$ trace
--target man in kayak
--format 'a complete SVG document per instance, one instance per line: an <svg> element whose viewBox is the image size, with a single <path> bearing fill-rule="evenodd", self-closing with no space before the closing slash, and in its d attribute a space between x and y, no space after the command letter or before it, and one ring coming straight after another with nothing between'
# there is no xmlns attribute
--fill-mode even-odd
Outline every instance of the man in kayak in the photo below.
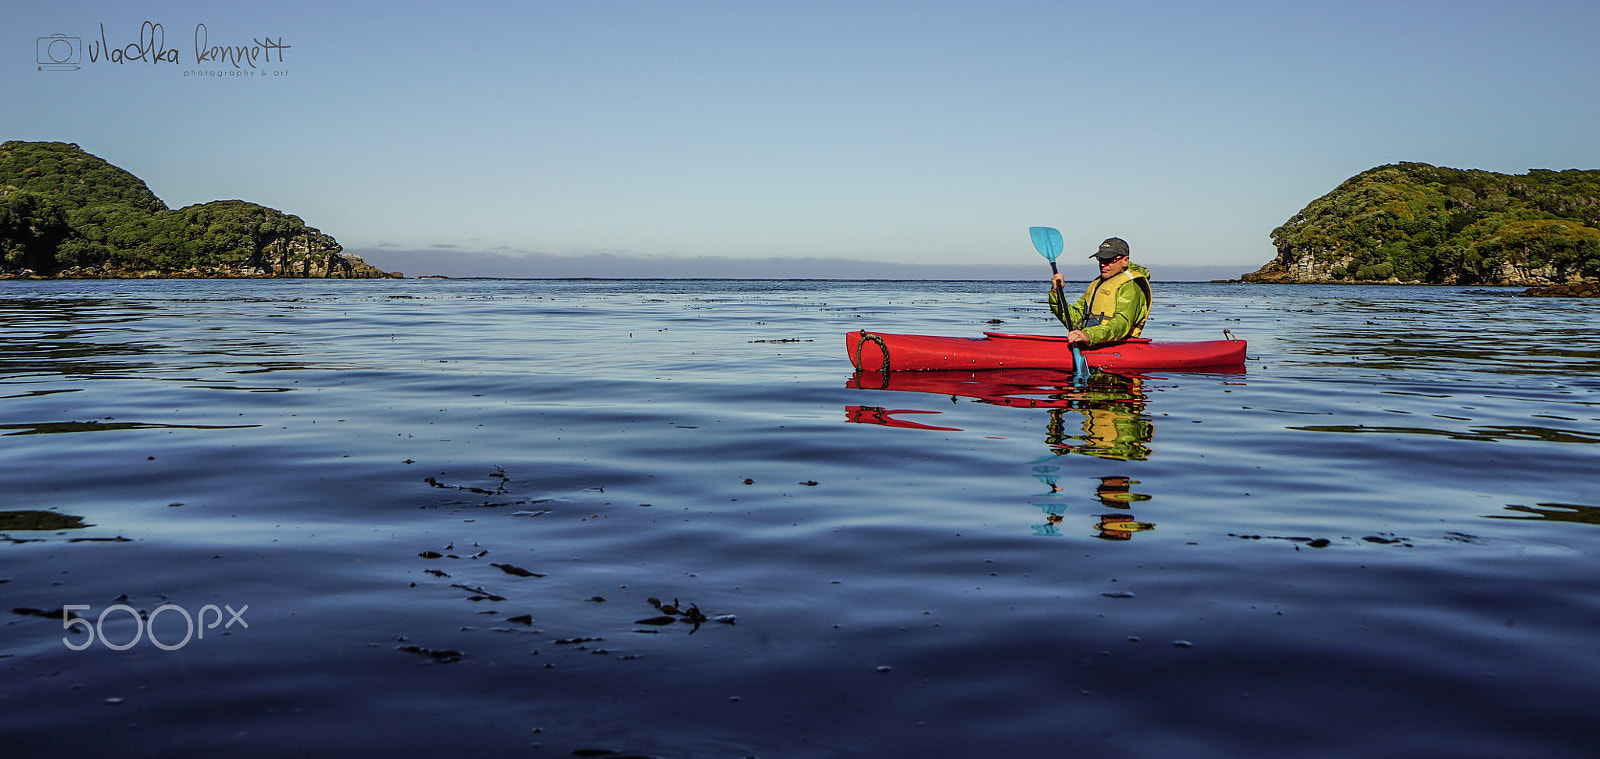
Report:
<svg viewBox="0 0 1600 759"><path fill-rule="evenodd" d="M1051 311L1069 328L1068 341L1083 346L1091 346L1139 336L1149 312L1152 298L1148 270L1130 261L1128 244L1122 239L1113 237L1105 240L1091 257L1098 260L1099 277L1088 285L1083 295L1064 312L1058 296L1064 278L1058 273L1054 275L1049 300Z"/></svg>

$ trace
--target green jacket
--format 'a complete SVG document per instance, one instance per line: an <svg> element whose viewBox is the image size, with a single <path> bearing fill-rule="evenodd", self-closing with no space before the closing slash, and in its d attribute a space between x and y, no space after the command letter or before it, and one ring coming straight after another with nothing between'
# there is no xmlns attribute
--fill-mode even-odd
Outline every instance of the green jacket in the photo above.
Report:
<svg viewBox="0 0 1600 759"><path fill-rule="evenodd" d="M1050 310L1068 329L1075 323L1088 336L1091 346L1137 336L1149 313L1151 297L1149 286L1150 270L1131 262L1126 270L1135 277L1120 286L1115 293L1113 310L1108 314L1096 314L1102 318L1086 327L1084 318L1089 309L1090 302L1102 280L1097 279L1089 284L1084 293L1066 310L1071 316L1070 323L1052 287L1049 297Z"/></svg>

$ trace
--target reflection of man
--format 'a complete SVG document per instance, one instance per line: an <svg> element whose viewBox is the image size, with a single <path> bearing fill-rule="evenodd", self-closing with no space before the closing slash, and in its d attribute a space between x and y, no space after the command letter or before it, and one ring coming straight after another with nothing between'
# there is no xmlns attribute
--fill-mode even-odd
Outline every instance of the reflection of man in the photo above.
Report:
<svg viewBox="0 0 1600 759"><path fill-rule="evenodd" d="M1108 514L1101 515L1097 528L1101 531L1096 537L1108 540L1130 540L1134 532L1153 530L1155 524L1135 521L1132 515L1126 514Z"/></svg>
<svg viewBox="0 0 1600 759"><path fill-rule="evenodd" d="M1048 500L1032 504L1044 512L1045 524L1032 526L1033 535L1061 537L1060 527L1068 505L1062 500L1063 492L1058 478L1059 467L1042 463L1050 459L1034 461L1033 476L1049 487L1049 492L1037 496ZM1125 476L1102 476L1094 492L1101 505L1126 510L1131 502L1152 500L1150 495L1131 492L1131 486L1140 483ZM1135 532L1154 530L1154 523L1137 521L1133 515L1124 511L1097 515L1096 538L1108 540L1130 540Z"/></svg>
<svg viewBox="0 0 1600 759"><path fill-rule="evenodd" d="M1066 420L1073 410L1051 409L1046 442L1054 448L1102 458L1124 460L1146 460L1151 452L1147 444L1153 436L1152 420L1143 413L1145 397L1138 379L1101 374L1091 381L1095 388L1077 395L1080 399L1074 412L1082 414L1081 435L1068 435Z"/></svg>
<svg viewBox="0 0 1600 759"><path fill-rule="evenodd" d="M1150 499L1149 495L1131 492L1131 485L1139 483L1124 476L1100 477L1101 482L1096 491L1096 495L1100 498L1102 505L1113 508L1126 509L1130 508L1129 503L1137 501L1145 501Z"/></svg>
<svg viewBox="0 0 1600 759"><path fill-rule="evenodd" d="M1096 489L1096 494L1102 505L1126 510L1131 502L1150 500L1151 496L1132 492L1131 486L1139 483L1125 476L1105 476L1100 478L1100 483ZM1136 521L1132 514L1124 513L1101 514L1097 526L1100 531L1099 538L1110 540L1129 540L1135 532L1146 531L1155 528L1152 523Z"/></svg>

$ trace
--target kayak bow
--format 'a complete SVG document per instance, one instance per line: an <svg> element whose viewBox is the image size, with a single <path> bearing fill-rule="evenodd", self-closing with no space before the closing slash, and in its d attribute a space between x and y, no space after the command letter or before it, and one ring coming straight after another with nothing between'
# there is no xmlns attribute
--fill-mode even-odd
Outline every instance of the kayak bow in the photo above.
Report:
<svg viewBox="0 0 1600 759"><path fill-rule="evenodd" d="M847 333L847 351L857 370L876 372L944 370L976 370L1010 368L1073 369L1073 357L1066 337L986 332L984 338L971 338L875 333L864 331ZM1090 368L1104 371L1203 370L1243 366L1247 343L1237 339L1183 342L1156 342L1141 337L1082 349L1080 354Z"/></svg>

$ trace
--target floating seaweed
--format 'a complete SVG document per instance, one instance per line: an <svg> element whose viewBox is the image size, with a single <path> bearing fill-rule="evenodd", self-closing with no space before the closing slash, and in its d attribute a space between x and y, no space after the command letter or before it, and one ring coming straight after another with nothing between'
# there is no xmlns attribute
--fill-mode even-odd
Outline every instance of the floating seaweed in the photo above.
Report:
<svg viewBox="0 0 1600 759"><path fill-rule="evenodd" d="M442 482L432 476L423 477L423 481L434 488L459 490L489 497L508 494L509 477L501 467L496 466L495 471L491 472L488 476L498 481L493 490L481 487L466 485L459 485ZM496 507L510 505L510 503L495 503L486 498L482 506L487 507ZM527 501L517 501L516 504L525 504Z"/></svg>
<svg viewBox="0 0 1600 759"><path fill-rule="evenodd" d="M1246 540L1281 540L1305 545L1311 548L1326 548L1332 544L1332 540L1325 538L1314 538L1302 536L1265 536L1254 534L1241 534L1229 533L1228 536ZM1371 535L1361 538L1363 542L1386 545L1399 545L1403 547L1414 547L1412 541L1408 538L1395 536L1390 533L1383 535ZM1457 540L1451 537L1454 533L1446 535L1446 540ZM1346 536L1345 540L1351 539Z"/></svg>
<svg viewBox="0 0 1600 759"><path fill-rule="evenodd" d="M735 615L720 615L714 618L708 617L694 603L684 607L676 597L671 604L662 603L658 598L652 597L646 600L662 614L657 616L639 620L634 623L655 626L664 626L679 622L691 624L693 628L692 632L698 630L701 624L711 621L732 625L737 621Z"/></svg>
<svg viewBox="0 0 1600 759"><path fill-rule="evenodd" d="M414 645L403 645L396 648L399 650L428 657L437 663L453 663L461 661L464 656L462 652L452 649L431 649Z"/></svg>
<svg viewBox="0 0 1600 759"><path fill-rule="evenodd" d="M82 619L79 615L72 611L68 610L63 607L52 610L44 610L28 607L18 607L11 609L12 613L25 616L35 616L59 620Z"/></svg>
<svg viewBox="0 0 1600 759"><path fill-rule="evenodd" d="M84 517L43 510L16 510L14 511L0 511L0 531L49 531L87 528L95 525L83 523Z"/></svg>
<svg viewBox="0 0 1600 759"><path fill-rule="evenodd" d="M489 600L490 601L506 601L505 597L490 592L480 587L474 587L461 584L452 584L452 587L468 591L474 595L469 597L468 600L475 601Z"/></svg>
<svg viewBox="0 0 1600 759"><path fill-rule="evenodd" d="M545 574L533 572L520 567L509 564L491 563L492 566L500 569L507 574L520 577L544 577Z"/></svg>

